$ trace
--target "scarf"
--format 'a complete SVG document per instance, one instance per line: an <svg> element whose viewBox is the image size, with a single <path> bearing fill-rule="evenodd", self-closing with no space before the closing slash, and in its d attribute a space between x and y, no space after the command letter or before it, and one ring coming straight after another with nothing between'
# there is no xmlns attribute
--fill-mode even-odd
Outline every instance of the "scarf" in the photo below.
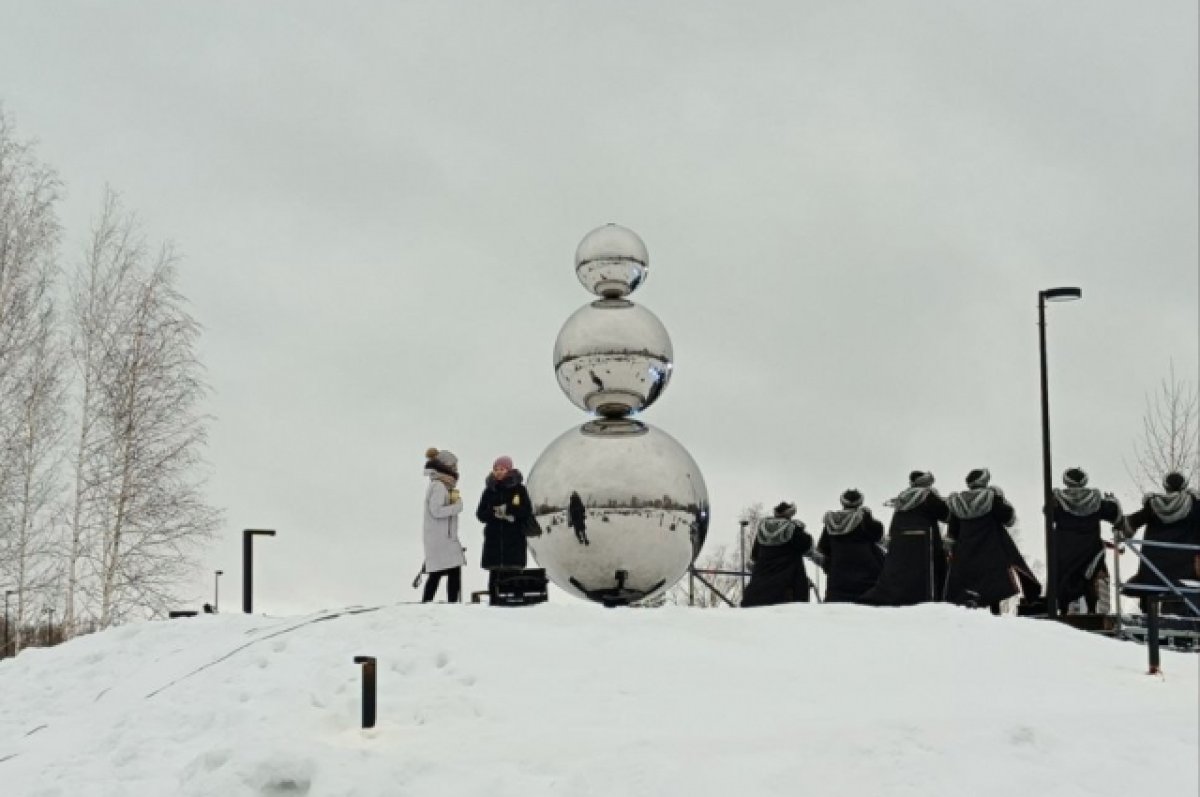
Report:
<svg viewBox="0 0 1200 797"><path fill-rule="evenodd" d="M824 525L831 535L844 535L852 531L860 525L864 516L864 510L861 506L856 508L837 511L831 511L824 514L823 521Z"/></svg>
<svg viewBox="0 0 1200 797"><path fill-rule="evenodd" d="M796 531L804 529L804 523L786 518L774 517L763 519L759 522L756 533L756 540L760 545L772 547L786 544L791 541Z"/></svg>
<svg viewBox="0 0 1200 797"><path fill-rule="evenodd" d="M961 519L973 519L981 517L990 512L995 498L1005 499L1003 493L999 488L991 487L982 487L952 494L948 499L948 503L953 514Z"/></svg>
<svg viewBox="0 0 1200 797"><path fill-rule="evenodd" d="M1188 516L1192 510L1193 502L1200 499L1200 493L1196 493L1190 490L1183 490L1162 494L1151 494L1147 496L1146 502L1163 523L1168 524L1176 522Z"/></svg>
<svg viewBox="0 0 1200 797"><path fill-rule="evenodd" d="M1094 514L1099 511L1102 499L1100 491L1096 489L1083 487L1054 488L1053 493L1060 506L1067 512L1073 515L1084 517Z"/></svg>
<svg viewBox="0 0 1200 797"><path fill-rule="evenodd" d="M431 470L427 471L432 481L438 481L444 484L448 490L455 488L458 480L456 476L455 476Z"/></svg>
<svg viewBox="0 0 1200 797"><path fill-rule="evenodd" d="M511 469L502 481L498 482L490 472L488 474L485 479L485 485L487 489L510 489L521 484L524 479L520 471L516 469Z"/></svg>

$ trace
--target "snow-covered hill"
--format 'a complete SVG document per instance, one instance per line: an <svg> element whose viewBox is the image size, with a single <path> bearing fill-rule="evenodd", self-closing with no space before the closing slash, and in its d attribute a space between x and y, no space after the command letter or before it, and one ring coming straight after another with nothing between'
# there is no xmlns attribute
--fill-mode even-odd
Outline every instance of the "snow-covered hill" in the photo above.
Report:
<svg viewBox="0 0 1200 797"><path fill-rule="evenodd" d="M581 603L508 610L481 606L401 605L304 624L311 619L231 615L127 626L0 662L0 794L133 797L269 795L485 795L489 797L549 795L974 795L1163 795L1197 795L1200 656L1164 652L1165 678L1146 676L1146 649L1050 624L941 606L894 610L809 604L747 611L607 610ZM369 732L360 730L360 653L379 657L379 725Z"/></svg>

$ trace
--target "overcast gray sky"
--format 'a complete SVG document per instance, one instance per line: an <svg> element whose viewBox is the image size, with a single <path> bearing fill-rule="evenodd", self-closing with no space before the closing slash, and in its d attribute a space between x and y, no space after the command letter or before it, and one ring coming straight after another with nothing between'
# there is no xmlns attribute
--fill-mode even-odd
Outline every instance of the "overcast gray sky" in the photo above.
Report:
<svg viewBox="0 0 1200 797"><path fill-rule="evenodd" d="M588 297L573 275L573 250L586 231L611 220L637 230L651 251L651 278L634 298L658 314L672 336L677 362L670 388L644 416L686 445L705 473L714 510L710 544L733 540L741 507L791 498L810 527L852 485L874 506L905 485L910 468L933 469L944 492L959 488L968 469L986 465L1015 502L1027 552L1041 558L1037 290L1058 285L1081 285L1085 301L1050 307L1050 373L1055 470L1082 464L1099 487L1135 496L1123 463L1139 433L1145 395L1170 367L1195 383L1198 365L1197 8L1195 1L870 2L78 3L0 1L0 102L66 184L64 260L75 260L107 182L120 191L154 238L172 238L185 256L181 282L206 330L202 346L212 386L211 497L228 519L204 566L225 569L223 604L239 602L240 528L274 526L281 536L260 546L256 607L267 612L415 598L408 585L419 566L423 451L431 444L458 452L470 509L493 457L507 452L526 473L548 442L583 417L557 389L550 356L559 327ZM479 525L465 519L469 589L481 586Z"/></svg>

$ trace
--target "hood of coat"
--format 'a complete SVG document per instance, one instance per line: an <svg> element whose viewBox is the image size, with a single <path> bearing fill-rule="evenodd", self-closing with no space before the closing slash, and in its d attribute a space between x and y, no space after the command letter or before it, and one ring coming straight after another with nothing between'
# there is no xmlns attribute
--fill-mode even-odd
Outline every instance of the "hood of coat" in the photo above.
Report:
<svg viewBox="0 0 1200 797"><path fill-rule="evenodd" d="M857 507L855 508L828 512L824 515L823 522L825 527L831 535L841 535L848 534L861 524L865 513L865 507Z"/></svg>
<svg viewBox="0 0 1200 797"><path fill-rule="evenodd" d="M485 485L487 489L495 489L499 488L510 489L523 484L523 476L520 471L512 468L504 478L498 482L490 472L485 479Z"/></svg>
<svg viewBox="0 0 1200 797"><path fill-rule="evenodd" d="M989 513L996 497L1003 498L1003 492L997 487L983 487L952 494L949 498L948 503L953 514L961 519L973 519L981 517Z"/></svg>
<svg viewBox="0 0 1200 797"><path fill-rule="evenodd" d="M914 486L904 490L900 494L886 502L885 505L890 507L897 511L906 511L915 508L925 501L929 494L938 495L937 491L931 487Z"/></svg>
<svg viewBox="0 0 1200 797"><path fill-rule="evenodd" d="M762 546L775 546L787 544L793 537L796 531L805 529L802 522L787 518L765 518L760 520L756 532L756 541Z"/></svg>
<svg viewBox="0 0 1200 797"><path fill-rule="evenodd" d="M1053 491L1056 500L1063 509L1070 514L1082 517L1092 515L1099 511L1102 500L1102 495L1098 489L1083 487L1072 487L1070 488L1058 488Z"/></svg>
<svg viewBox="0 0 1200 797"><path fill-rule="evenodd" d="M1146 502L1154 513L1165 523L1174 523L1186 517L1191 513L1194 502L1200 498L1200 494L1190 490L1182 490L1178 492L1170 492L1163 494L1152 494L1146 497Z"/></svg>

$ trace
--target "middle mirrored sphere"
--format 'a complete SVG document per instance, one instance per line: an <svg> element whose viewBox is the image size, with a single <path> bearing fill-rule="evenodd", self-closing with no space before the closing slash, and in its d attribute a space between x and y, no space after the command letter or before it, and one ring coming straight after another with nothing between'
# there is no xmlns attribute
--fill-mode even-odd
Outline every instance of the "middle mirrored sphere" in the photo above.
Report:
<svg viewBox="0 0 1200 797"><path fill-rule="evenodd" d="M527 485L543 534L527 540L538 563L556 585L574 595L614 606L650 598L671 587L681 577L700 550L706 536L710 515L707 489L696 462L673 437L654 427L629 419L599 419L567 431L547 447L530 471Z"/></svg>
<svg viewBox="0 0 1200 797"><path fill-rule="evenodd" d="M666 387L673 367L673 350L669 336L661 321L649 310L623 299L602 299L581 307L562 326L554 348L554 365L559 386L577 407L605 417L622 417L642 410L654 403Z"/></svg>

